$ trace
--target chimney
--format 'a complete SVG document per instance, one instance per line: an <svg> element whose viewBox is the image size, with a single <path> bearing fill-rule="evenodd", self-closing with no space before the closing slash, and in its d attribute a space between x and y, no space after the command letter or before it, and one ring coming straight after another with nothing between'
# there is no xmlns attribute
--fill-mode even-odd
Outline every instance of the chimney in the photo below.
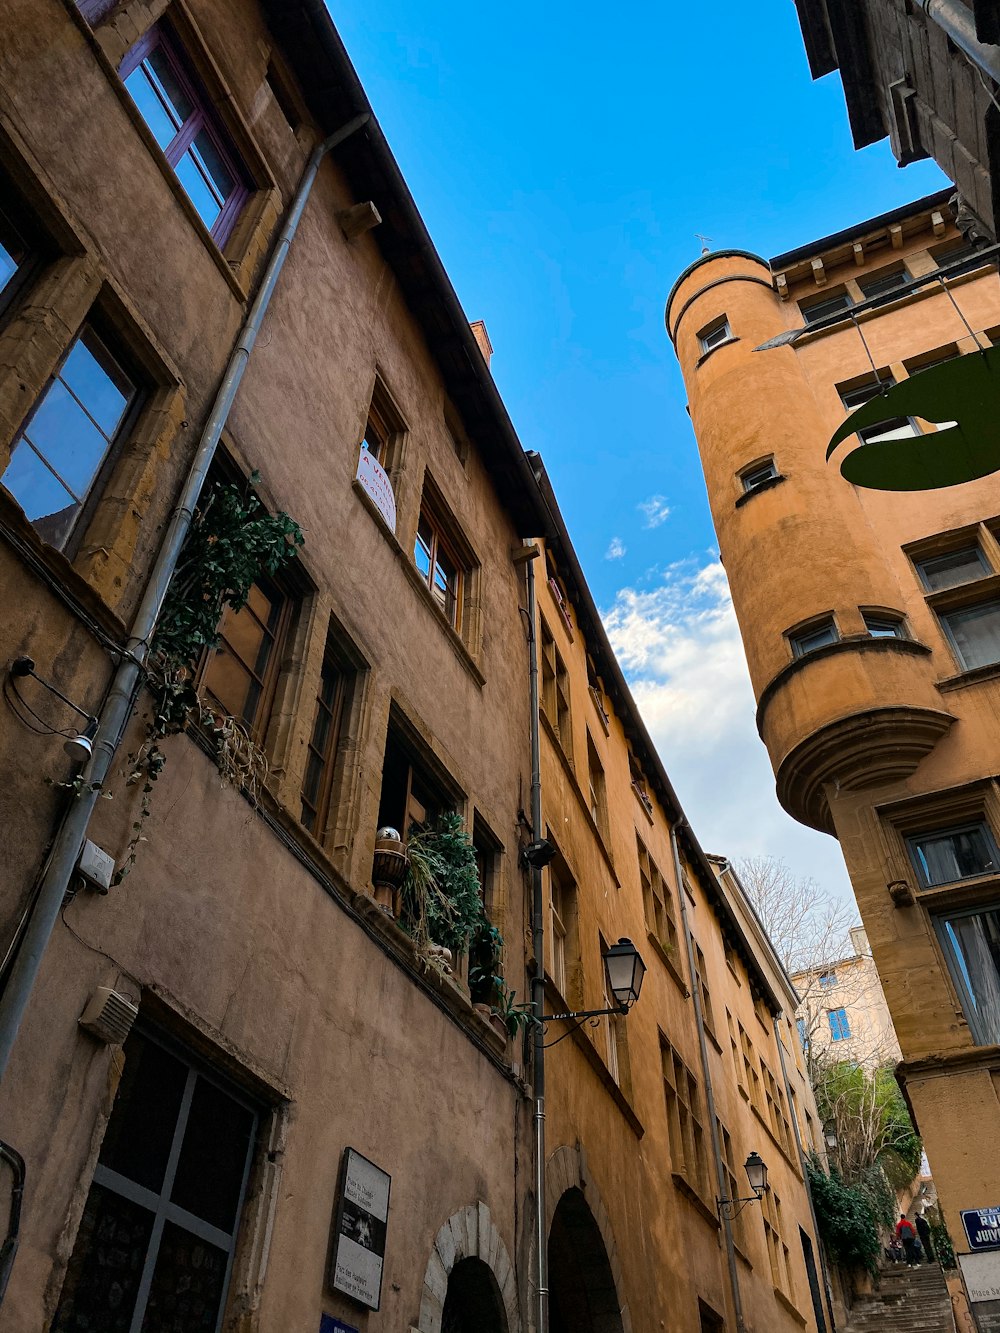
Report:
<svg viewBox="0 0 1000 1333"><path fill-rule="evenodd" d="M470 326L488 368L490 365L493 349L484 321L479 320L470 322Z"/></svg>

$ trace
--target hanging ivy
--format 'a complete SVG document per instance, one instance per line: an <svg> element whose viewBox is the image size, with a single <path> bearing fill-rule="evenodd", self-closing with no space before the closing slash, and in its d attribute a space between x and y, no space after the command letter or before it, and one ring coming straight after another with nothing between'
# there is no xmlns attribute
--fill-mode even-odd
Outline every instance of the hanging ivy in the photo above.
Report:
<svg viewBox="0 0 1000 1333"><path fill-rule="evenodd" d="M295 558L305 539L297 523L284 513L269 514L251 489L260 477L255 471L244 488L230 482L209 482L190 527L164 603L149 658L147 683L152 699L143 742L131 756L126 786L141 785L141 801L125 857L113 880L119 885L135 864L155 784L167 762L161 741L186 729L192 720L204 725L215 745L218 768L224 780L256 794L266 777L266 758L242 723L205 706L193 683L202 653L218 644L218 629L224 608L243 609L253 585L264 576L273 576Z"/></svg>
<svg viewBox="0 0 1000 1333"><path fill-rule="evenodd" d="M874 1276L878 1271L882 1248L879 1233L877 1207L873 1202L870 1191L859 1185L847 1184L834 1167L828 1176L814 1155L807 1160L809 1182L821 1237L832 1259L849 1267L863 1267Z"/></svg>

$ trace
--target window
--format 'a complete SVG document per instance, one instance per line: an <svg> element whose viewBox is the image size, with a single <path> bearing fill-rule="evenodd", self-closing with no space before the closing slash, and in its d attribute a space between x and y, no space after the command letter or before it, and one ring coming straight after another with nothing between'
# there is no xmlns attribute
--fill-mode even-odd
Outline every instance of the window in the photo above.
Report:
<svg viewBox="0 0 1000 1333"><path fill-rule="evenodd" d="M940 618L963 669L970 670L1000 662L1000 601L991 601L941 614Z"/></svg>
<svg viewBox="0 0 1000 1333"><path fill-rule="evenodd" d="M96 23L113 8L117 0L76 0L81 13L91 25Z"/></svg>
<svg viewBox="0 0 1000 1333"><path fill-rule="evenodd" d="M488 919L495 925L498 903L498 881L503 850L502 846L477 811L474 815L472 837L482 902ZM473 942L468 955L468 978L471 1002L476 1003L492 1004L495 1000L492 978L495 971L497 961L492 942Z"/></svg>
<svg viewBox="0 0 1000 1333"><path fill-rule="evenodd" d="M126 88L187 195L216 243L221 247L230 234L248 195L247 175L204 90L199 83L175 35L162 22L153 26L125 57L120 72Z"/></svg>
<svg viewBox="0 0 1000 1333"><path fill-rule="evenodd" d="M728 321L727 317L723 316L698 333L698 339L703 355L726 342L733 340L733 336Z"/></svg>
<svg viewBox="0 0 1000 1333"><path fill-rule="evenodd" d="M544 618L540 618L541 630L541 694L540 698L541 710L551 725L566 756L572 759L572 731L570 709L569 677L564 663Z"/></svg>
<svg viewBox="0 0 1000 1333"><path fill-rule="evenodd" d="M264 740L280 669L281 657L291 615L292 601L275 581L264 578L251 588L245 605L237 611L227 605L220 620L218 645L206 652L198 682L201 692L225 714L243 723L259 744Z"/></svg>
<svg viewBox="0 0 1000 1333"><path fill-rule="evenodd" d="M710 993L706 980L707 972L704 954L697 942L693 940L695 955L695 983L699 988L705 1025L710 1034L715 1038L715 1024Z"/></svg>
<svg viewBox="0 0 1000 1333"><path fill-rule="evenodd" d="M776 1139L789 1154L792 1150L791 1133L785 1109L784 1095L778 1086L775 1078L762 1059L761 1063L768 1122Z"/></svg>
<svg viewBox="0 0 1000 1333"><path fill-rule="evenodd" d="M821 648L839 641L839 634L835 622L830 618L788 636L794 659L798 659Z"/></svg>
<svg viewBox="0 0 1000 1333"><path fill-rule="evenodd" d="M580 998L581 986L579 955L576 886L564 862L558 857L549 867L549 932L551 967L549 975L560 996L572 1004Z"/></svg>
<svg viewBox="0 0 1000 1333"><path fill-rule="evenodd" d="M909 281L909 274L901 268L893 272L878 271L865 277L859 278L859 286L866 300L882 296L903 286Z"/></svg>
<svg viewBox="0 0 1000 1333"><path fill-rule="evenodd" d="M546 550L545 555L547 579L547 585L552 596L569 638L573 642L573 624L569 601L561 579L558 574L550 552Z"/></svg>
<svg viewBox="0 0 1000 1333"><path fill-rule="evenodd" d="M969 242L962 238L956 239L934 248L930 253L936 262L939 268L949 268L960 264L977 256L981 248L975 243ZM983 264L989 263L991 258L987 257L982 260Z"/></svg>
<svg viewBox="0 0 1000 1333"><path fill-rule="evenodd" d="M817 323L843 313L853 307L853 301L846 290L833 295L827 295L800 302L800 310L807 324Z"/></svg>
<svg viewBox="0 0 1000 1333"><path fill-rule="evenodd" d="M434 512L422 505L414 548L414 560L434 599L450 625L457 631L461 631L464 571L451 536L446 532L443 524Z"/></svg>
<svg viewBox="0 0 1000 1333"><path fill-rule="evenodd" d="M672 1171L684 1178L688 1185L703 1197L707 1194L707 1161L698 1094L698 1084L680 1056L661 1034L660 1041L662 1074L667 1117Z"/></svg>
<svg viewBox="0 0 1000 1333"><path fill-rule="evenodd" d="M818 980L821 989L829 989L837 985L837 975L835 971L820 973Z"/></svg>
<svg viewBox="0 0 1000 1333"><path fill-rule="evenodd" d="M372 456L387 474L393 472L399 464L402 444L407 428L386 387L381 378L376 377L368 410L361 448Z"/></svg>
<svg viewBox="0 0 1000 1333"><path fill-rule="evenodd" d="M629 755L630 781L633 792L640 802L648 815L652 815L653 808L652 801L649 795L647 783L643 772L636 758L630 750Z"/></svg>
<svg viewBox="0 0 1000 1333"><path fill-rule="evenodd" d="M887 419L863 428L857 434L864 444L868 444L918 436L922 433L914 420L904 417L891 417L887 415ZM891 376L883 375L877 383L869 383L853 389L840 391L840 396L844 407L850 412L876 398L895 383Z"/></svg>
<svg viewBox="0 0 1000 1333"><path fill-rule="evenodd" d="M588 729L587 738L588 760L588 807L603 839L607 840L609 833L605 773Z"/></svg>
<svg viewBox="0 0 1000 1333"><path fill-rule="evenodd" d="M779 475L773 459L769 459L765 463L756 465L739 474L744 493L748 494Z"/></svg>
<svg viewBox="0 0 1000 1333"><path fill-rule="evenodd" d="M309 741L307 762L301 797L301 821L307 830L321 838L327 818L344 707L349 683L349 675L338 662L333 652L328 649L323 662L312 730Z"/></svg>
<svg viewBox="0 0 1000 1333"><path fill-rule="evenodd" d="M980 822L907 838L909 853L923 888L994 873L1000 860L991 834L985 823Z"/></svg>
<svg viewBox="0 0 1000 1333"><path fill-rule="evenodd" d="M792 1293L790 1282L789 1251L783 1240L782 1229L781 1201L772 1188L764 1194L761 1202L764 1227L773 1285L785 1295L790 1297Z"/></svg>
<svg viewBox="0 0 1000 1333"><path fill-rule="evenodd" d="M915 562L918 573L927 591L934 592L957 586L993 573L981 548L976 544L941 555L919 559Z"/></svg>
<svg viewBox="0 0 1000 1333"><path fill-rule="evenodd" d="M657 940L676 966L678 958L678 933L674 913L672 893L641 840L637 838L637 848L646 928Z"/></svg>
<svg viewBox="0 0 1000 1333"><path fill-rule="evenodd" d="M945 953L951 975L961 999L962 1007L976 1043L982 1045L1000 1044L1000 907L977 909L936 920L935 925Z"/></svg>
<svg viewBox="0 0 1000 1333"><path fill-rule="evenodd" d="M588 653L587 660L588 688L602 727L606 735L610 735L610 718L601 682L592 659Z"/></svg>
<svg viewBox="0 0 1000 1333"><path fill-rule="evenodd" d="M759 1112L763 1111L760 1079L756 1065L756 1057L752 1041L739 1021L738 1028L744 1068L744 1084L749 1094L751 1103Z"/></svg>
<svg viewBox="0 0 1000 1333"><path fill-rule="evenodd" d="M730 1133L718 1118L716 1122L721 1143L727 1196L730 1200L738 1199L741 1193L736 1168L734 1151ZM745 1233L744 1210L740 1208L731 1222L733 1238L738 1246L745 1247Z"/></svg>
<svg viewBox="0 0 1000 1333"><path fill-rule="evenodd" d="M124 1068L51 1329L63 1333L84 1329L217 1328L221 1322L257 1129L257 1113L233 1087L200 1071L149 1035L134 1030L126 1040Z"/></svg>
<svg viewBox="0 0 1000 1333"><path fill-rule="evenodd" d="M386 741L377 827L389 826L398 830L405 842L414 826L421 828L436 821L441 814L454 811L458 804L458 793L441 771L436 769L431 758L421 750L405 720L393 705L391 709Z"/></svg>
<svg viewBox="0 0 1000 1333"><path fill-rule="evenodd" d="M851 1038L851 1032L847 1014L844 1008L828 1011L828 1016L831 1038L834 1042Z"/></svg>
<svg viewBox="0 0 1000 1333"><path fill-rule="evenodd" d="M808 1036L806 1020L802 1018L797 1018L796 1023L800 1044L803 1051L807 1050L808 1046Z"/></svg>
<svg viewBox="0 0 1000 1333"><path fill-rule="evenodd" d="M869 637L874 638L906 638L902 620L885 615L865 612L862 617Z"/></svg>
<svg viewBox="0 0 1000 1333"><path fill-rule="evenodd" d="M9 307L29 276L39 258L40 248L36 229L26 215L17 207L13 187L4 173L0 172L0 314Z"/></svg>
<svg viewBox="0 0 1000 1333"><path fill-rule="evenodd" d="M91 324L87 324L78 336L13 447L12 456L2 480L46 542L61 549L67 545L100 472L141 394L136 381Z"/></svg>
<svg viewBox="0 0 1000 1333"><path fill-rule="evenodd" d="M744 1073L740 1051L736 1039L733 1019L730 1010L726 1009L727 1025L730 1040L731 1052L737 1085L741 1091L745 1091L744 1084Z"/></svg>

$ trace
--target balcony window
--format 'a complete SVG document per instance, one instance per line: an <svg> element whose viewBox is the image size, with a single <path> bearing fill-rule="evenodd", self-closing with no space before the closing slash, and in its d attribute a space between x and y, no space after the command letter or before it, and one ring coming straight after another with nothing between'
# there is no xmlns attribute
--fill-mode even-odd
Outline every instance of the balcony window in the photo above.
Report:
<svg viewBox="0 0 1000 1333"><path fill-rule="evenodd" d="M46 542L61 549L66 546L100 471L140 395L137 382L89 323L77 338L14 445L10 462L2 477L3 485L9 490Z"/></svg>
<svg viewBox="0 0 1000 1333"><path fill-rule="evenodd" d="M732 340L733 336L727 318L723 316L701 331L697 335L702 354L706 354L724 343Z"/></svg>
<svg viewBox="0 0 1000 1333"><path fill-rule="evenodd" d="M247 174L206 92L202 88L176 36L162 23L157 24L127 53L120 70L123 82L171 168L217 245L225 244L249 194Z"/></svg>
<svg viewBox="0 0 1000 1333"><path fill-rule="evenodd" d="M979 822L911 837L907 841L910 856L923 887L932 887L996 872L1000 859L992 836L985 822Z"/></svg>
<svg viewBox="0 0 1000 1333"><path fill-rule="evenodd" d="M991 601L941 614L940 618L963 669L970 670L1000 662L1000 601Z"/></svg>
<svg viewBox="0 0 1000 1333"><path fill-rule="evenodd" d="M830 296L824 296L808 301L800 303L800 309L807 324L814 324L834 317L851 309L854 303L846 290Z"/></svg>
<svg viewBox="0 0 1000 1333"><path fill-rule="evenodd" d="M935 923L964 1012L976 1043L982 1045L1000 1044L1000 908L990 907L939 919Z"/></svg>
<svg viewBox="0 0 1000 1333"><path fill-rule="evenodd" d="M801 658L821 648L839 641L839 634L835 622L831 618L788 636L794 658Z"/></svg>
<svg viewBox="0 0 1000 1333"><path fill-rule="evenodd" d="M905 417L892 417L887 415L886 419L861 429L857 434L864 444L869 444L918 436L922 433L913 419ZM844 408L851 412L879 396L885 389L893 387L895 381L890 377L885 376L877 383L870 383L853 389L839 391Z"/></svg>
<svg viewBox="0 0 1000 1333"><path fill-rule="evenodd" d="M916 568L926 590L932 592L940 591L978 579L992 573L991 569L981 548L976 544L941 555L916 560Z"/></svg>
<svg viewBox="0 0 1000 1333"><path fill-rule="evenodd" d="M744 493L748 494L779 475L774 461L771 459L764 463L756 465L740 474L740 480Z"/></svg>

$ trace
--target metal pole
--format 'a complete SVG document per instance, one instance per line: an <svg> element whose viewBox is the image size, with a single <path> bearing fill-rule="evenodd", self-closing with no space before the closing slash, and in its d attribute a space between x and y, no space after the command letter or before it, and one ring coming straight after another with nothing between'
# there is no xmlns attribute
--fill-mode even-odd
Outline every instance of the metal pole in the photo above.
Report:
<svg viewBox="0 0 1000 1333"><path fill-rule="evenodd" d="M981 71L1000 82L1000 49L997 45L980 41L977 36L975 20L972 10L959 0L916 0L916 4L952 39Z"/></svg>
<svg viewBox="0 0 1000 1333"><path fill-rule="evenodd" d="M541 1020L544 1013L544 908L541 870L531 866L532 914L532 946L535 963L535 973L532 979L532 1009L536 1021L533 1025L533 1081L534 1103L537 1285L537 1318L536 1333L548 1333L548 1281L545 1178L545 1109L544 1050L545 1032ZM532 839L537 842L543 838L541 799L538 666L534 560L527 562L527 609L529 624L529 684L531 747L531 805Z"/></svg>
<svg viewBox="0 0 1000 1333"><path fill-rule="evenodd" d="M705 1032L704 1017L695 963L693 939L688 920L677 836L677 830L687 824L683 816L671 828L670 832L673 861L691 982L710 1129L716 1168L717 1198L725 1198L729 1189L722 1152ZM737 1333L744 1333L743 1309L737 1269L731 1219L720 1209L726 1247L728 1270L733 1299L734 1314Z"/></svg>
<svg viewBox="0 0 1000 1333"><path fill-rule="evenodd" d="M0 1081L6 1074L11 1052L86 835L91 815L131 714L155 627L203 484L251 354L253 347L323 157L369 121L370 113L359 115L316 147L308 161L222 381L133 624L125 656L117 667L101 714L84 790L72 801L57 832L29 920L0 1002Z"/></svg>

